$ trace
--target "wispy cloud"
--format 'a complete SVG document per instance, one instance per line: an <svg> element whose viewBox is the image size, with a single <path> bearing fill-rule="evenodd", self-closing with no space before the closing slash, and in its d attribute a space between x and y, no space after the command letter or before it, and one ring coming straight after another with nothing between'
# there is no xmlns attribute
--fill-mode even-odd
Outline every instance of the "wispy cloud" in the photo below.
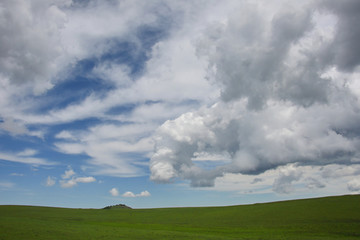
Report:
<svg viewBox="0 0 360 240"><path fill-rule="evenodd" d="M48 187L50 187L56 184L56 178L49 176L48 176L46 180L45 186L46 185Z"/></svg>
<svg viewBox="0 0 360 240"><path fill-rule="evenodd" d="M25 175L21 173L12 173L9 175L13 176L17 176L21 177Z"/></svg>
<svg viewBox="0 0 360 240"><path fill-rule="evenodd" d="M37 153L35 152L37 151L28 149L18 153L1 153L0 151L0 159L2 160L16 162L28 164L33 165L55 165L56 163L48 161L48 160L42 158L34 157L32 156Z"/></svg>
<svg viewBox="0 0 360 240"><path fill-rule="evenodd" d="M0 188L7 189L13 188L15 185L15 183L11 182L3 181L5 182L0 182Z"/></svg>

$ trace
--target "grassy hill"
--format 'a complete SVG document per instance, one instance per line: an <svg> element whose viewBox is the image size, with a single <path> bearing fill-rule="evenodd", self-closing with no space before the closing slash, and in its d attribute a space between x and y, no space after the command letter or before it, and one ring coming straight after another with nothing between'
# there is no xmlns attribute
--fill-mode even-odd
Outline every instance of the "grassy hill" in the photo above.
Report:
<svg viewBox="0 0 360 240"><path fill-rule="evenodd" d="M147 209L130 209L124 208L106 209L74 209L41 207L23 206L0 206L0 239L81 239L302 239L360 239L360 195L330 197L259 204L224 207Z"/></svg>

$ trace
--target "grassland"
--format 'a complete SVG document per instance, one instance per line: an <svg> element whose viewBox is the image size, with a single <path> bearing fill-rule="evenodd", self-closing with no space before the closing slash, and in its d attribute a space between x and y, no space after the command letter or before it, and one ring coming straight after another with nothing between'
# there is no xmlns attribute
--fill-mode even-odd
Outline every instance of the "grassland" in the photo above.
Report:
<svg viewBox="0 0 360 240"><path fill-rule="evenodd" d="M149 209L75 209L23 206L0 206L0 239L28 239L58 239L177 239L310 239L360 239L360 194L350 196L344 196L248 205L223 207L183 208Z"/></svg>

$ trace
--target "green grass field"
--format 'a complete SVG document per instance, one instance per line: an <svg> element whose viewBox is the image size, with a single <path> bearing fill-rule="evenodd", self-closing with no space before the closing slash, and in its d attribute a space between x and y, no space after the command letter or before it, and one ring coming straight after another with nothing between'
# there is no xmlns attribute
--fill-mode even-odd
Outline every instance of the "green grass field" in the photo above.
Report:
<svg viewBox="0 0 360 240"><path fill-rule="evenodd" d="M146 239L300 239L360 239L360 195L332 197L259 204L224 207L178 208L154 209L74 209L41 207L23 206L0 206L0 239L38 239Z"/></svg>

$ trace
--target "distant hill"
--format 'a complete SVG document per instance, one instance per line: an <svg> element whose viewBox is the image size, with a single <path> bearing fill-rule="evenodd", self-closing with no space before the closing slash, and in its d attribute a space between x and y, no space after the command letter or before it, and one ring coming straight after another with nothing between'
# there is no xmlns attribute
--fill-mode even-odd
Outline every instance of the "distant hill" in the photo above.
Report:
<svg viewBox="0 0 360 240"><path fill-rule="evenodd" d="M103 209L120 209L118 208L125 209L132 209L132 208L124 204L119 204L115 205L112 205L104 207Z"/></svg>

